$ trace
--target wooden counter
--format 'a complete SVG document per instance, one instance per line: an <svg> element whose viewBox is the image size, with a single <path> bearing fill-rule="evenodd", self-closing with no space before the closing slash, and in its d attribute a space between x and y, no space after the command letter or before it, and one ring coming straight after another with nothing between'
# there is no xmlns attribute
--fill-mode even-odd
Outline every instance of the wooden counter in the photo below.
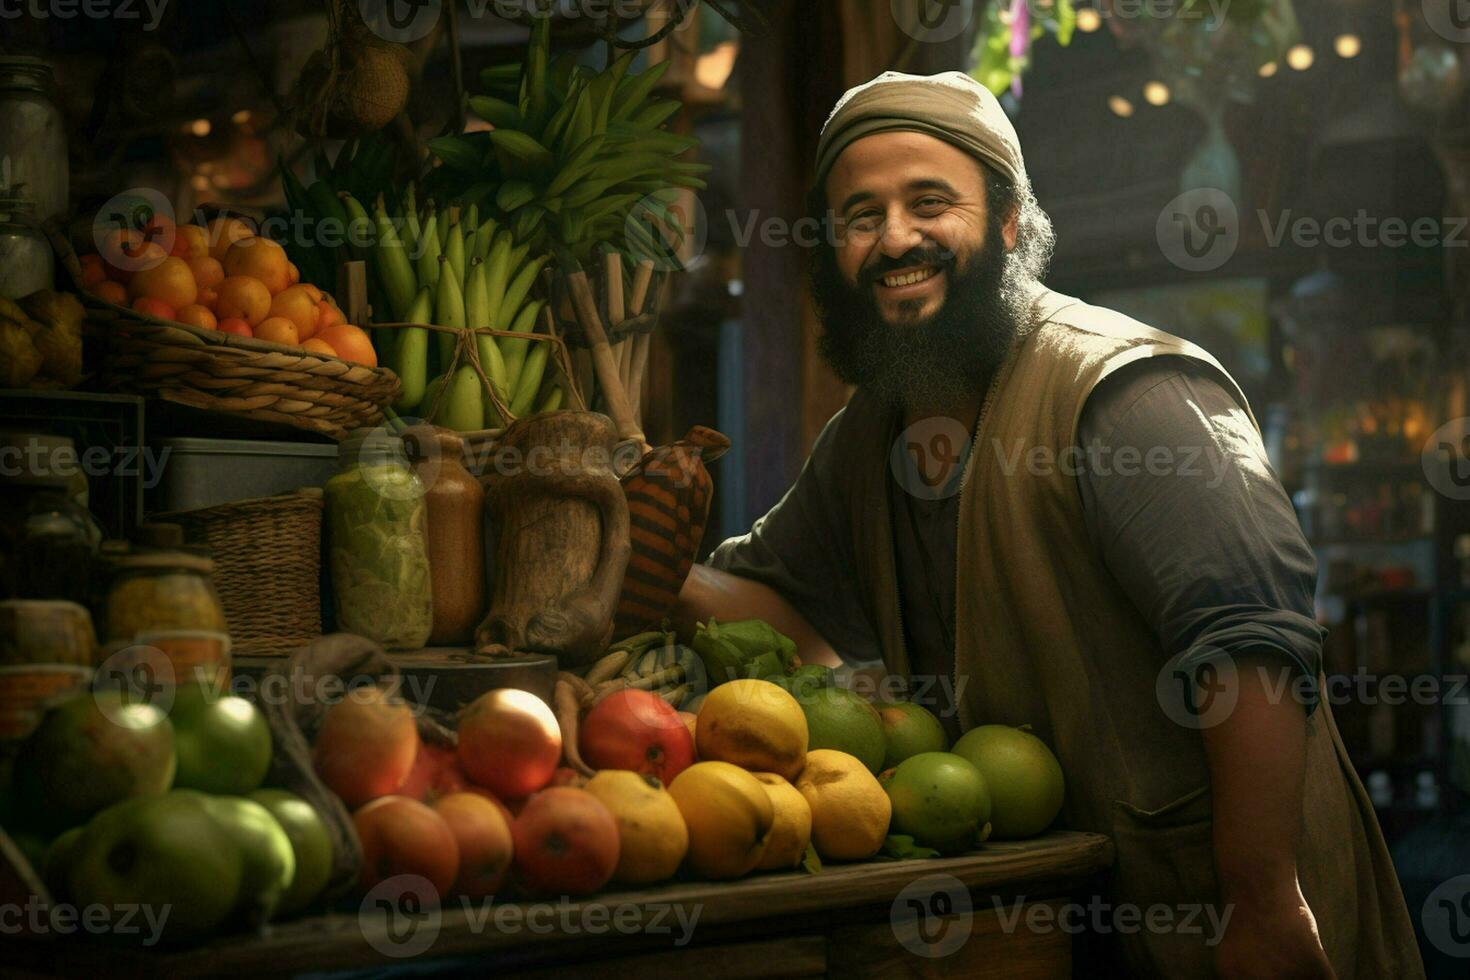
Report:
<svg viewBox="0 0 1470 980"><path fill-rule="evenodd" d="M162 952L112 947L74 936L43 942L8 941L7 967L64 976L246 976L411 965L416 976L433 961L444 969L481 975L677 977L681 980L779 976L941 976L1046 978L1071 976L1071 935L1058 928L1031 930L1015 904L1055 906L1112 860L1112 842L1099 835L1059 831L1031 841L987 844L980 852L956 858L829 865L818 875L799 872L758 875L728 883L677 882L635 891L604 892L578 901L449 903L440 912L414 915L382 907L375 913L341 912L274 925L266 937L228 937L194 948Z"/></svg>

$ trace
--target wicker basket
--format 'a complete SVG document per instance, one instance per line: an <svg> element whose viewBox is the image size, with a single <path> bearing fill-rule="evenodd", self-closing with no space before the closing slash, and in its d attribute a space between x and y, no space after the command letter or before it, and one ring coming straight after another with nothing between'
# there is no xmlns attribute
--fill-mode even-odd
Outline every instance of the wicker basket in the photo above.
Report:
<svg viewBox="0 0 1470 980"><path fill-rule="evenodd" d="M214 581L222 602L235 655L283 656L321 635L320 584L320 547L324 497L319 489L309 488L287 494L228 503L203 509L160 515L154 519L182 525L186 538L212 548L216 565Z"/></svg>
<svg viewBox="0 0 1470 980"><path fill-rule="evenodd" d="M400 385L396 374L385 368L375 368L279 344L152 318L85 295L89 318L104 343L101 384L104 390L149 395L195 408L228 413L320 433L339 440L355 427L377 425L383 418L382 407L396 399Z"/></svg>

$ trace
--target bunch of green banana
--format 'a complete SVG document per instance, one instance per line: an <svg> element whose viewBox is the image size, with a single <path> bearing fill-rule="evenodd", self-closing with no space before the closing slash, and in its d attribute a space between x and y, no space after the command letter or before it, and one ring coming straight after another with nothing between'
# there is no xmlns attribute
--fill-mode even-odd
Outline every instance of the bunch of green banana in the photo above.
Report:
<svg viewBox="0 0 1470 980"><path fill-rule="evenodd" d="M535 280L549 258L516 243L511 232L491 217L480 222L478 206L440 211L428 200L420 210L414 185L408 185L399 214L391 215L383 195L377 196L371 217L351 195L341 195L344 209L371 222L374 232L367 259L387 305L382 319L447 327L460 331L489 328L532 335L546 303L531 296ZM401 395L393 407L401 414L415 414L456 431L472 431L504 424L466 352L457 350L459 334L410 326L391 331L384 360L401 378ZM516 416L559 408L565 399L565 389L547 368L551 343L475 334L473 340L481 368L502 403Z"/></svg>
<svg viewBox="0 0 1470 980"><path fill-rule="evenodd" d="M674 632L650 631L626 639L610 647L603 657L589 667L584 677L598 699L619 690L633 689L653 692L675 708L681 707L694 691L701 695L707 687L702 663L695 651L677 643Z"/></svg>
<svg viewBox="0 0 1470 980"><path fill-rule="evenodd" d="M391 144L379 134L349 141L330 163L320 150L313 163L317 179L305 187L282 158L277 164L291 223L291 233L283 237L289 259L297 265L303 280L329 291L337 290L337 270L342 261L367 259L367 244L375 234L369 216L359 208L350 211L341 195L349 195L354 201L369 201L393 185L393 157ZM376 283L370 280L368 298L374 309L383 310L386 298Z"/></svg>
<svg viewBox="0 0 1470 980"><path fill-rule="evenodd" d="M461 200L478 200L499 213L517 241L539 249L564 249L579 261L588 262L598 244L609 244L633 258L630 267L643 257L672 263L682 224L668 212L676 188L703 188L708 165L676 160L699 141L661 128L682 106L678 101L651 97L668 65L666 61L638 75L628 72L638 51L626 51L599 73L577 63L569 54L549 61L550 17L536 17L525 64L494 67L480 73L485 93L469 97L469 109L494 127L493 131L442 137L428 143L444 165L438 171L458 177Z"/></svg>

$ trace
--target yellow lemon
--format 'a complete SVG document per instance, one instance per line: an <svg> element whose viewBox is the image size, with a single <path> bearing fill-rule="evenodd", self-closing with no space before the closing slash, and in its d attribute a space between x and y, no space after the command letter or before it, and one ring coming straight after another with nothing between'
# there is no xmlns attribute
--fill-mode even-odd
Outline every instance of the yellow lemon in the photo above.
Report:
<svg viewBox="0 0 1470 980"><path fill-rule="evenodd" d="M725 761L699 762L683 770L673 781L668 790L683 817L688 833L688 863L698 875L711 879L726 879L739 877L754 869L762 856L774 822L774 808L762 784L744 770Z"/></svg>
<svg viewBox="0 0 1470 980"><path fill-rule="evenodd" d="M789 780L795 778L803 766L808 744L807 720L798 702L784 689L767 681L756 679L737 679L721 685L708 692L698 717L696 739L699 758L728 762L751 771L773 772Z"/></svg>
<svg viewBox="0 0 1470 980"><path fill-rule="evenodd" d="M642 884L664 880L674 874L688 849L689 835L683 818L673 798L656 777L625 770L601 770L582 787L598 798L612 813L618 825L620 845L619 858L613 877L621 883Z"/></svg>
<svg viewBox="0 0 1470 980"><path fill-rule="evenodd" d="M812 812L812 837L816 850L822 857L840 860L862 860L877 854L887 834L892 813L891 801L880 783L859 759L847 753L829 749L818 749L808 753L805 766L794 786L805 798Z"/></svg>
<svg viewBox="0 0 1470 980"><path fill-rule="evenodd" d="M759 772L752 774L763 786L772 803L774 814L774 823L763 854L757 866L758 870L788 870L800 865L810 840L812 828L812 810L804 796L784 778L774 773Z"/></svg>

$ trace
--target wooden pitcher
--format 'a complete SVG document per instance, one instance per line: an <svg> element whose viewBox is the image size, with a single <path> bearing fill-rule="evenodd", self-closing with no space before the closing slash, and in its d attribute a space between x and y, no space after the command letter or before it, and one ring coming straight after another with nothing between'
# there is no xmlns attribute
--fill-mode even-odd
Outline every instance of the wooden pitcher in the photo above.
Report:
<svg viewBox="0 0 1470 980"><path fill-rule="evenodd" d="M521 418L506 428L485 476L486 499L496 531L496 572L490 611L475 633L478 652L496 657L527 651L555 654L563 667L584 665L599 657L612 637L613 617L630 552L628 511L624 494L612 464L619 437L610 419L598 413L563 411Z"/></svg>

